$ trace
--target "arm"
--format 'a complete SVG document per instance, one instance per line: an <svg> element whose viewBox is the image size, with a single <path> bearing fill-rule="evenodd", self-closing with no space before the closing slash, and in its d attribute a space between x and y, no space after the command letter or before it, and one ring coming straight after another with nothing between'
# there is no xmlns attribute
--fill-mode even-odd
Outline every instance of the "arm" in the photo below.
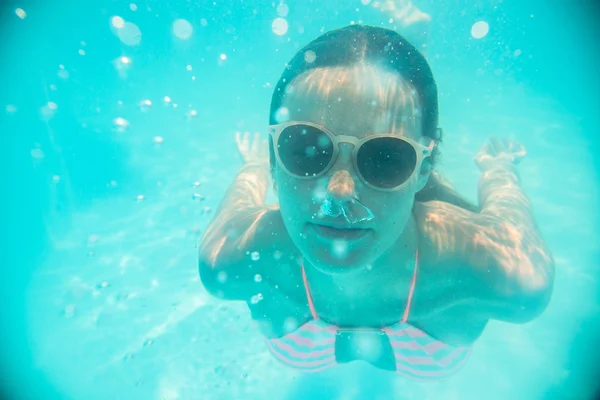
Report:
<svg viewBox="0 0 600 400"><path fill-rule="evenodd" d="M515 143L504 145L493 139L476 155L476 161L482 170L479 186L480 213L475 214L446 203L434 202L419 204L416 213L432 263L450 268L456 268L464 278L459 289L466 304L471 304L482 317L514 322L526 322L538 316L546 307L549 301L554 277L554 261L543 240L534 219L530 203L521 186L515 163L524 156L524 150L512 151L510 147L517 147Z"/></svg>
<svg viewBox="0 0 600 400"><path fill-rule="evenodd" d="M268 164L262 161L250 161L242 167L226 194L213 219L206 230L200 242L199 263L199 272L203 284L210 293L218 297L235 300L246 300L251 296L250 283L254 281L258 266L252 259L250 252L261 251L260 231L268 229L274 216L271 208L265 204L269 180ZM245 142L245 150L239 149L242 154L251 152L246 135ZM238 147L244 144L238 137Z"/></svg>

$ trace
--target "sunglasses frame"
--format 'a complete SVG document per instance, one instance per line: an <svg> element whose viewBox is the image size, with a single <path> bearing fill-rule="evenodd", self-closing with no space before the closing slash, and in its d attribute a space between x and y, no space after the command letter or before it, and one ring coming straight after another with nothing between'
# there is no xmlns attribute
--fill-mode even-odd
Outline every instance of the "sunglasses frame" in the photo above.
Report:
<svg viewBox="0 0 600 400"><path fill-rule="evenodd" d="M414 140L409 138L388 133L384 134L377 134L369 135L361 139L352 136L344 135L337 135L321 125L305 121L290 121L279 124L269 125L269 133L273 139L274 152L279 165L287 174L300 179L315 179L327 173L331 168L335 162L339 154L339 147L340 143L348 143L353 145L352 156L354 170L364 184L375 190L389 192L397 191L402 189L410 183L421 166L424 159L431 156L435 145L432 139L428 147ZM381 188L370 183L364 178L357 165L357 157L358 151L363 144L367 142L379 138L393 138L404 141L412 146L416 154L416 164L411 174L404 182L397 186L392 188ZM303 176L292 173L282 162L279 154L278 143L279 138L282 132L287 128L296 125L303 125L318 129L327 135L333 143L333 154L327 166L320 172L316 174L307 176Z"/></svg>

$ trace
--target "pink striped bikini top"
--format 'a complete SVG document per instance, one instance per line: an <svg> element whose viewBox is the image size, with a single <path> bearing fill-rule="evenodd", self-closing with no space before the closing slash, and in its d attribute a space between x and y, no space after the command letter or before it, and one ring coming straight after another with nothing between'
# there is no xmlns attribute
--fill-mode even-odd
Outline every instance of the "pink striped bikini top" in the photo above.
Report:
<svg viewBox="0 0 600 400"><path fill-rule="evenodd" d="M315 309L303 264L302 269L303 280L309 306L313 319L291 332L280 338L267 338L267 345L271 353L279 360L288 366L303 372L319 372L343 363L359 360L366 361L381 369L388 370L418 380L437 380L450 376L464 365L470 353L470 346L454 347L435 339L407 323L411 301L416 283L418 264L418 251L417 253L409 294L402 318L399 322L381 329L375 328L346 328L335 326L320 319Z"/></svg>

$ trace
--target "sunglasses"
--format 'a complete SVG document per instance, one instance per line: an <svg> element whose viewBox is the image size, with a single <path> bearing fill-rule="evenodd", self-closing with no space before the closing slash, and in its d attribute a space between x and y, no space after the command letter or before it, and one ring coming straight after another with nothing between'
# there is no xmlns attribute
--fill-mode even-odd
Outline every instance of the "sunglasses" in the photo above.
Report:
<svg viewBox="0 0 600 400"><path fill-rule="evenodd" d="M312 179L321 176L330 170L338 156L340 143L348 143L354 146L352 155L355 171L363 182L368 186L375 189L385 191L396 191L406 186L417 172L425 158L431 156L434 146L433 139L429 146L425 146L411 139L390 134L383 134L371 135L361 139L352 136L336 135L322 126L308 122L291 121L284 123L269 126L269 132L273 139L276 159L285 172L295 177L305 179Z"/></svg>

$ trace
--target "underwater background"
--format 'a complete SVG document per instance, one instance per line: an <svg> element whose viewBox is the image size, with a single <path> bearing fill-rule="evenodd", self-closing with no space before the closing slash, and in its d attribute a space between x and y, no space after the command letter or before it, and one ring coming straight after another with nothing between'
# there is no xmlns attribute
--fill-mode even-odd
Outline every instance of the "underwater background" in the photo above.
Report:
<svg viewBox="0 0 600 400"><path fill-rule="evenodd" d="M1 385L7 399L472 399L590 399L597 388L600 335L598 169L600 92L598 6L593 0L413 1L432 18L427 56L439 85L440 124L445 132L440 169L466 197L475 200L478 171L471 158L490 134L518 139L529 152L519 169L541 229L556 259L556 280L551 304L541 317L523 326L492 321L475 345L468 365L450 380L427 384L410 382L354 362L327 373L305 376L283 367L270 356L243 303L220 303L203 290L197 271L198 241L241 164L234 142L235 131L266 132L271 93L287 61L303 46L323 32L356 22L394 28L396 23L369 0L211 1L174 0L4 1L0 5L0 126L2 174L2 236L0 324Z"/></svg>

